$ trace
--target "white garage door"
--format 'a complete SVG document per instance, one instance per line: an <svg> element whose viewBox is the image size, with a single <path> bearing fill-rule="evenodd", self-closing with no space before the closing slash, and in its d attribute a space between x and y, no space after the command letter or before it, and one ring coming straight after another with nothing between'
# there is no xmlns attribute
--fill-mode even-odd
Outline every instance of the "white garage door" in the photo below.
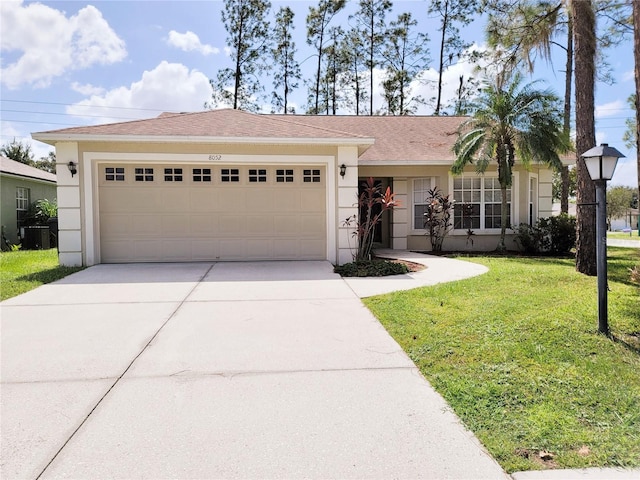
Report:
<svg viewBox="0 0 640 480"><path fill-rule="evenodd" d="M139 165L101 164L99 168L99 202L100 254L102 263L207 261L218 260L267 260L326 259L326 174L323 166L260 166L256 165L230 166L143 164Z"/></svg>

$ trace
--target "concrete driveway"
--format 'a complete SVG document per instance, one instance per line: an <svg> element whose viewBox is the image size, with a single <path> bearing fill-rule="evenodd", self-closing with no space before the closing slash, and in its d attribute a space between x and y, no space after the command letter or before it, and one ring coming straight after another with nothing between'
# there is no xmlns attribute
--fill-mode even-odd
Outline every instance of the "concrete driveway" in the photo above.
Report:
<svg viewBox="0 0 640 480"><path fill-rule="evenodd" d="M450 411L395 342L359 300L349 284L333 273L329 262L268 262L254 263L98 265L2 303L1 344L1 478L180 479L245 478L373 478L502 479L508 477Z"/></svg>

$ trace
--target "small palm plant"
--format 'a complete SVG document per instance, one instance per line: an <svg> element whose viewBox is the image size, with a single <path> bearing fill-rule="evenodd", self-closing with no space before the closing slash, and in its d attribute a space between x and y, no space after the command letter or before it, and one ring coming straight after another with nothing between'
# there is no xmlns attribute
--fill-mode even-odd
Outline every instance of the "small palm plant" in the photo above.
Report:
<svg viewBox="0 0 640 480"><path fill-rule="evenodd" d="M477 103L472 110L474 114L460 126L457 139L453 147L456 158L451 169L453 174L461 174L467 165L475 164L477 173L483 174L492 162L497 163L498 177L501 189L501 235L497 250L502 251L506 250L505 238L508 214L507 191L512 186L514 166L517 158L527 167L533 160L556 168L562 165L559 154L566 152L571 148L568 136L563 132L562 111L559 98L549 90L538 90L534 88L537 81L522 86L522 76L518 73L512 76L508 71L496 76L495 84L487 85Z"/></svg>

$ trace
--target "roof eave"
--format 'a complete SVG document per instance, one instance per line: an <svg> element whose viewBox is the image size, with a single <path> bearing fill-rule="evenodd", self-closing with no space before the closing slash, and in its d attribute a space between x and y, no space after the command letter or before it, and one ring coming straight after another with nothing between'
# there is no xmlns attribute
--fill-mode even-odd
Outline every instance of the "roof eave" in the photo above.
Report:
<svg viewBox="0 0 640 480"><path fill-rule="evenodd" d="M43 183L48 184L55 185L57 184L57 180L48 179L26 175L23 175L11 172L4 171L0 171L0 175L7 177L23 179L31 181Z"/></svg>
<svg viewBox="0 0 640 480"><path fill-rule="evenodd" d="M215 137L211 136L149 135L89 134L72 134L40 132L32 134L32 138L47 144L54 145L59 142L114 142L175 143L224 144L234 143L249 144L291 144L298 145L302 144L325 145L354 145L369 146L375 144L375 139L370 137L333 138L293 137Z"/></svg>

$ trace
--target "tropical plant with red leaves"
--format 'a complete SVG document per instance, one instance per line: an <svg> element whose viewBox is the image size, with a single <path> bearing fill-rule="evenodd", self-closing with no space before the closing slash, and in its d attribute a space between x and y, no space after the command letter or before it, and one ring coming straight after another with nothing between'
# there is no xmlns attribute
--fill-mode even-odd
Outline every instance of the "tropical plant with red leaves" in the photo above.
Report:
<svg viewBox="0 0 640 480"><path fill-rule="evenodd" d="M395 194L391 193L391 188L387 186L386 190L370 176L369 178L362 183L362 188L358 196L357 206L360 213L360 218L356 215L352 215L344 222L346 226L352 226L357 221L357 225L354 234L358 241L358 246L357 251L354 257L355 261L370 261L371 259L376 227L382 220L384 213L400 205L399 201L395 199Z"/></svg>

